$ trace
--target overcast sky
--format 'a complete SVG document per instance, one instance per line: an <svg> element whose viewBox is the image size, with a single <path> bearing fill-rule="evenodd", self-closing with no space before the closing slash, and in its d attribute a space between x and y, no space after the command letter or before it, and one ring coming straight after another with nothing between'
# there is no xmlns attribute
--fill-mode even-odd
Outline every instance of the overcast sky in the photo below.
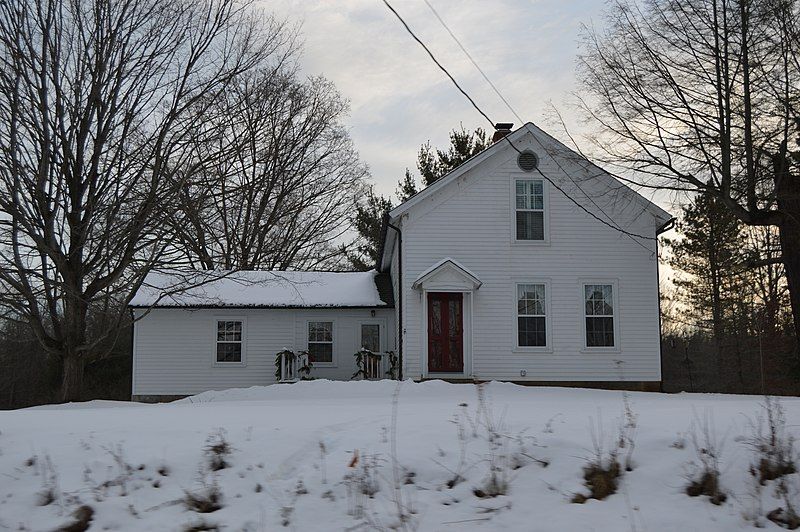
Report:
<svg viewBox="0 0 800 532"><path fill-rule="evenodd" d="M462 122L467 129L489 125L469 104L379 0L264 0L266 8L281 16L301 23L305 43L302 65L307 74L322 74L334 82L342 94L350 100L352 109L347 124L363 161L367 162L379 193L392 193L406 166L413 168L418 147L429 139L436 146L446 145L448 132ZM557 137L562 136L545 120L550 100L565 116L572 131L580 126L567 104L569 93L575 89L575 61L581 24L600 24L604 2L598 0L429 0L456 36L523 118L541 125ZM518 122L478 73L422 0L394 0L392 4L420 37L494 121Z"/></svg>

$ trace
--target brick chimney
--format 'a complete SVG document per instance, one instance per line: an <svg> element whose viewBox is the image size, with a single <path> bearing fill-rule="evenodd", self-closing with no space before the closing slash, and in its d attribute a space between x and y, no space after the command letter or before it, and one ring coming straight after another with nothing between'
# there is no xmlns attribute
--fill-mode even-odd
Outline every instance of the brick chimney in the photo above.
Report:
<svg viewBox="0 0 800 532"><path fill-rule="evenodd" d="M495 131L492 138L492 144L500 140L512 131L513 123L496 123L494 127L495 127Z"/></svg>

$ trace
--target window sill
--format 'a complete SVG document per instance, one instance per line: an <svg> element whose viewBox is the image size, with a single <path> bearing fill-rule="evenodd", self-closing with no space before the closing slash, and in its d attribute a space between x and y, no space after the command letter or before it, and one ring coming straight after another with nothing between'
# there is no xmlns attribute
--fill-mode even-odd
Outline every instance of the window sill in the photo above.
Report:
<svg viewBox="0 0 800 532"><path fill-rule="evenodd" d="M528 246L532 247L549 246L551 241L547 240L520 240L512 239L511 244L513 246L528 247Z"/></svg>
<svg viewBox="0 0 800 532"><path fill-rule="evenodd" d="M244 362L215 362L211 365L214 367L245 367L248 365Z"/></svg>
<svg viewBox="0 0 800 532"><path fill-rule="evenodd" d="M317 368L323 369L332 368L337 368L339 364L333 363L312 362L311 365L311 369L312 371Z"/></svg>
<svg viewBox="0 0 800 532"><path fill-rule="evenodd" d="M523 347L518 346L511 349L513 353L532 354L536 354L540 353L545 354L549 354L553 353L553 348L545 346L543 347L536 347L532 346L528 347Z"/></svg>
<svg viewBox="0 0 800 532"><path fill-rule="evenodd" d="M581 354L582 353L592 354L595 353L603 354L607 353L612 354L617 353L621 353L621 348L617 347L584 347L580 349Z"/></svg>

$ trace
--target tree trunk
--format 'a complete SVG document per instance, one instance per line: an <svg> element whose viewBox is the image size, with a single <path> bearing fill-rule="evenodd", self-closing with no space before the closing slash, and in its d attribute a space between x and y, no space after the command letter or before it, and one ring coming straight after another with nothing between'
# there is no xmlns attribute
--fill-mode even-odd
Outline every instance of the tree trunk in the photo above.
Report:
<svg viewBox="0 0 800 532"><path fill-rule="evenodd" d="M81 400L81 396L83 384L84 368L84 363L83 359L74 354L68 354L63 358L62 375L62 382L59 397L59 401L63 403L77 401Z"/></svg>
<svg viewBox="0 0 800 532"><path fill-rule="evenodd" d="M778 210L783 214L782 221L779 226L779 235L781 252L787 286L789 294L793 320L795 341L795 352L800 356L800 176L794 174L784 152L773 155L773 166L775 170L775 187Z"/></svg>
<svg viewBox="0 0 800 532"><path fill-rule="evenodd" d="M716 247L719 243L716 228L716 221L713 215L714 211L715 200L712 196L708 200L709 224L708 253L709 270L711 281L711 299L712 321L712 330L720 387L718 391L723 392L727 391L727 383L722 342L723 338L723 329L721 294L721 279L722 273L718 264Z"/></svg>
<svg viewBox="0 0 800 532"><path fill-rule="evenodd" d="M791 306L795 336L796 341L800 336L800 226L793 220L789 220L780 226L780 235L782 256ZM793 214L800 219L800 209Z"/></svg>

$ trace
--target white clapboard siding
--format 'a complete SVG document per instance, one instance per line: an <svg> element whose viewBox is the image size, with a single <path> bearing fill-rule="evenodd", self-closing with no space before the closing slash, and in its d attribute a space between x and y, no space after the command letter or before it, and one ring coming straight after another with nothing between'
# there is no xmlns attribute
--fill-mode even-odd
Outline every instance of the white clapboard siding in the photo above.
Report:
<svg viewBox="0 0 800 532"><path fill-rule="evenodd" d="M536 172L526 173L517 167L515 150L502 149L444 187L418 202L400 217L403 233L404 357L406 378L423 377L422 356L426 336L421 293L411 288L413 281L423 272L446 256L456 260L484 282L475 292L473 304L472 359L473 377L484 379L559 381L660 381L658 286L656 247L653 240L636 241L598 222L580 209L554 187L545 182L548 205L549 244L513 244L513 178L540 178ZM582 280L613 279L617 284L616 319L619 325L618 352L592 352L583 348ZM515 282L540 279L549 283L549 303L552 352L526 352L515 349ZM654 237L660 221L623 187L609 191L608 182L590 178L592 170L568 160L560 160L562 167L573 174L588 195L621 226L631 232ZM593 212L603 215L563 174L532 136L519 140L520 148L530 148L539 155L541 170Z"/></svg>
<svg viewBox="0 0 800 532"><path fill-rule="evenodd" d="M360 347L360 322L377 322L382 324L382 341L384 348L394 348L394 313L392 309L375 309L375 316L371 316L371 309L210 309L196 310L155 308L135 325L133 380L133 396L166 395L188 395L210 390L271 384L275 382L275 355L284 348L299 350L307 348L307 320L334 321L334 351L335 367L325 368L317 367L312 370L312 377L345 380L350 378L357 369L353 355ZM245 364L226 366L214 364L216 320L221 317L242 318L245 322Z"/></svg>

